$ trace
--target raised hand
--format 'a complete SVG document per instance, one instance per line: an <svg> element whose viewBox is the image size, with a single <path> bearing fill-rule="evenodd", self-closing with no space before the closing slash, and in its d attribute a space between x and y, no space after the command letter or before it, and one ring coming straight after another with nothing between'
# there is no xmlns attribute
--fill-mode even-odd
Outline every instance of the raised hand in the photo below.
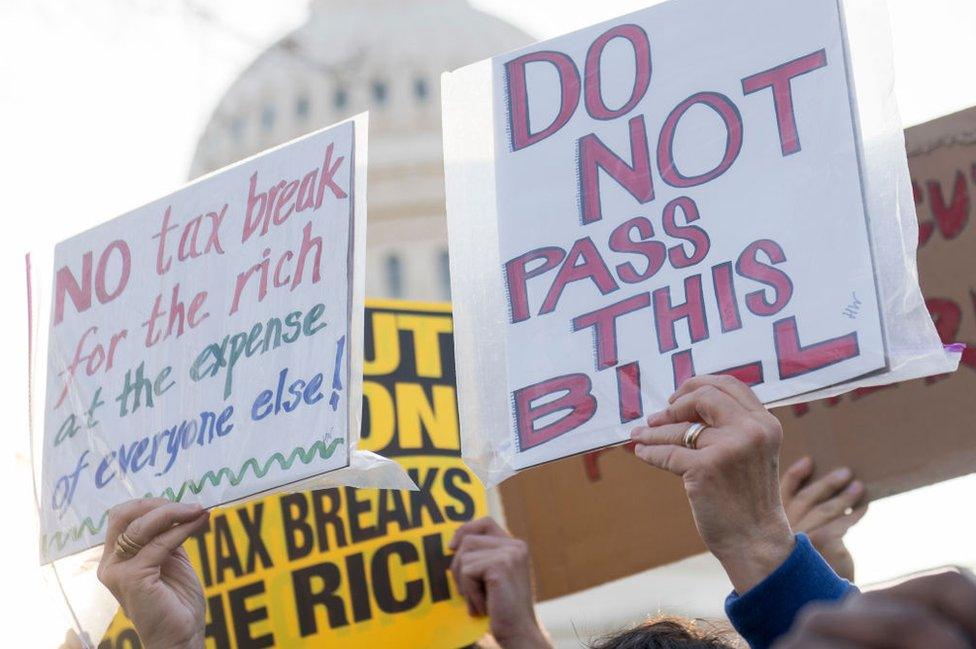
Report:
<svg viewBox="0 0 976 649"><path fill-rule="evenodd" d="M666 409L648 417L646 426L635 428L631 436L636 443L635 454L646 462L682 477L699 533L709 549L722 563L737 593L745 593L775 570L793 551L795 540L781 502L778 478L778 459L782 438L782 429L777 419L769 413L748 386L729 376L700 376L687 381L672 396ZM694 422L705 426L693 441L685 437Z"/></svg>
<svg viewBox="0 0 976 649"><path fill-rule="evenodd" d="M848 467L841 467L811 482L814 464L808 456L797 461L783 474L781 482L781 494L787 516L794 531L806 533L816 548L840 576L850 581L854 581L854 560L842 540L848 529L864 517L868 507L864 483L854 479L853 473Z"/></svg>
<svg viewBox="0 0 976 649"><path fill-rule="evenodd" d="M492 519L485 517L465 524L457 531L449 546L455 553L450 567L459 592L467 601L469 613L474 616L488 616L491 632L498 644L504 649L550 649L551 645L539 627L534 612L528 548L523 541L513 538Z"/></svg>
<svg viewBox="0 0 976 649"><path fill-rule="evenodd" d="M187 538L208 524L209 513L198 505L174 503L164 499L144 499L130 501L112 508L109 513L105 547L98 569L98 578L111 591L133 623L145 649L201 649L204 645L205 602L201 585L182 545Z"/></svg>

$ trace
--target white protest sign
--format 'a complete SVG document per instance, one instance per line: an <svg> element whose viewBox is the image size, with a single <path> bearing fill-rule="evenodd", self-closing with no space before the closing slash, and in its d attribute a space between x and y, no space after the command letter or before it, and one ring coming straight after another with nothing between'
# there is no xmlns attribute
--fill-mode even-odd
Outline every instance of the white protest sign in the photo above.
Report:
<svg viewBox="0 0 976 649"><path fill-rule="evenodd" d="M748 1L680 0L660 5L477 64L445 77L444 91L449 221L459 346L477 345L481 354L458 352L462 423L495 409L508 413L507 439L494 439L472 452L484 458L502 457L515 470L622 441L643 416L664 406L677 385L692 374L731 372L751 385L766 403L851 380L888 367L860 167L854 95L850 86L843 20L836 0Z"/></svg>
<svg viewBox="0 0 976 649"><path fill-rule="evenodd" d="M362 307L364 225L365 116L310 135L192 183L181 190L59 244L55 249L49 326L42 456L41 515L41 558L50 561L103 542L107 509L120 502L149 495L215 506L348 466L361 406Z"/></svg>

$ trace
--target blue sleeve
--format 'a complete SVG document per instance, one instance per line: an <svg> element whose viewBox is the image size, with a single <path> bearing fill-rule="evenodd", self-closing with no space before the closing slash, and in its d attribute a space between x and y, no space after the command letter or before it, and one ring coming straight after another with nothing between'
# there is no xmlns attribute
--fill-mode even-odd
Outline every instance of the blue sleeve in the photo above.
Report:
<svg viewBox="0 0 976 649"><path fill-rule="evenodd" d="M788 631L801 608L812 601L838 600L857 590L851 583L839 577L815 549L805 534L797 534L794 551L779 567L764 580L742 595L733 592L727 598L725 604L726 613L735 628L746 640L752 649L768 649L777 639Z"/></svg>

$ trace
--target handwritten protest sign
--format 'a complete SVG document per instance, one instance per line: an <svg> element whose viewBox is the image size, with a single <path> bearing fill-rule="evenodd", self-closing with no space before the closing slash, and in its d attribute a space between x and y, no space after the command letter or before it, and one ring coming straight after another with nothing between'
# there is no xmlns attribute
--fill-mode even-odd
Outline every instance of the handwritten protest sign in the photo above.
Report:
<svg viewBox="0 0 976 649"><path fill-rule="evenodd" d="M452 322L448 306L376 301L370 302L365 317L364 434L360 447L397 459L420 486L420 491L392 491L345 488L273 496L248 504L214 511L209 527L184 544L204 587L207 604L206 648L233 649L248 647L353 647L413 646L434 649L454 649L471 644L486 632L486 620L471 618L449 575L449 541L459 525L488 513L484 488L461 460L454 378ZM119 611L98 649L140 649L142 644L128 619Z"/></svg>
<svg viewBox="0 0 976 649"><path fill-rule="evenodd" d="M784 440L780 468L784 470L802 455L812 456L817 473L825 474L841 466L851 467L873 500L976 471L976 411L971 400L976 391L976 302L976 107L965 111L908 129L905 134L920 229L919 274L928 305L944 343L967 342L958 372L874 388L857 389L846 395L772 410L783 424ZM697 531L682 483L668 473L653 471L627 447L604 449L560 461L517 475L499 488L508 529L535 548L559 543L561 553L532 553L536 598L543 601L614 580L707 551ZM918 525L918 521L907 519L904 526Z"/></svg>
<svg viewBox="0 0 976 649"><path fill-rule="evenodd" d="M772 410L785 429L780 469L784 470L802 455L812 456L818 475L846 465L867 486L869 498L877 499L976 471L976 411L971 403L976 386L976 304L976 107L911 128L904 132L920 229L919 272L928 307L944 343L966 342L958 372L878 387L862 388L837 397ZM537 600L551 599L705 552L681 481L664 472L651 471L627 446L603 449L524 472L501 485L499 491L508 529L534 547L559 542L564 552L532 554ZM618 531L611 537L603 533L606 528Z"/></svg>
<svg viewBox="0 0 976 649"><path fill-rule="evenodd" d="M344 467L349 463L350 431L357 431L361 398L358 365L362 347L361 324L363 208L358 192L364 183L365 122L363 117L312 134L191 184L181 190L59 244L55 250L43 429L41 507L41 557L47 562L102 542L107 509L122 501L151 494L213 506Z"/></svg>
<svg viewBox="0 0 976 649"><path fill-rule="evenodd" d="M696 373L730 372L750 385L768 403L887 369L888 363L869 232L843 20L835 0L719 2L684 0L666 3L463 69L445 77L445 123L450 229L459 344L479 344L482 357L469 359L485 387L465 381L465 352L459 355L462 421L497 408L509 411L509 439L492 441L492 458L504 456L508 471L619 442L642 416L663 406L676 385ZM487 393L497 380L508 385L505 400Z"/></svg>

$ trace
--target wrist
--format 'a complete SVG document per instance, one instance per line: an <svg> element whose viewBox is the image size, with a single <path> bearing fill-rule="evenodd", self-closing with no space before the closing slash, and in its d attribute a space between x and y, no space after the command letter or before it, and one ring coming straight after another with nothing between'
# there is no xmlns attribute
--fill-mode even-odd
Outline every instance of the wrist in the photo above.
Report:
<svg viewBox="0 0 976 649"><path fill-rule="evenodd" d="M205 649L205 635L201 629L201 632L194 634L191 638L177 641L168 641L143 643L144 649Z"/></svg>
<svg viewBox="0 0 976 649"><path fill-rule="evenodd" d="M764 580L785 562L795 548L796 538L786 521L781 524L773 525L752 535L737 540L713 551L725 570L736 592L741 595L750 590Z"/></svg>
<svg viewBox="0 0 976 649"><path fill-rule="evenodd" d="M816 534L812 534L808 533L807 535L815 549L823 555L846 553L847 549L842 538L823 538Z"/></svg>
<svg viewBox="0 0 976 649"><path fill-rule="evenodd" d="M852 556L844 543L842 538L833 538L825 541L810 537L811 543L817 551L834 571L839 576L844 579L853 583L855 579L854 561Z"/></svg>
<svg viewBox="0 0 976 649"><path fill-rule="evenodd" d="M535 620L522 625L517 629L499 631L491 630L495 640L502 649L551 649L552 645Z"/></svg>

